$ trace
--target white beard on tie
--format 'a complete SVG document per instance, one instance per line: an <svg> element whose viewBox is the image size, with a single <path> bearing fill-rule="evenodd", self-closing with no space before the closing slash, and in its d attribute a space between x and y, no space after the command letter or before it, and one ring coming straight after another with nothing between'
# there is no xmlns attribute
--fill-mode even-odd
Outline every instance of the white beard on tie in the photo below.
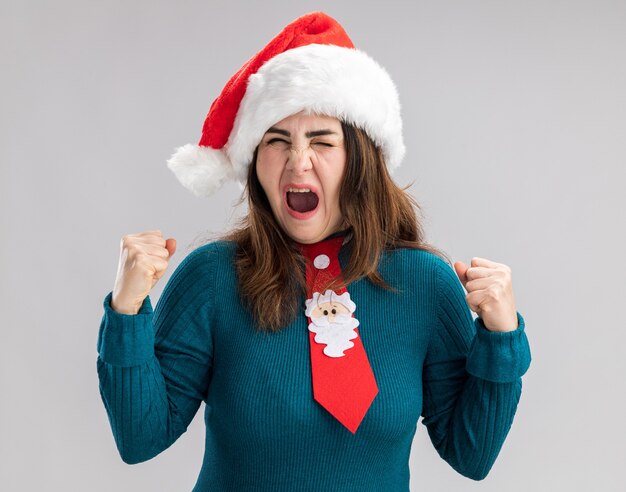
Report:
<svg viewBox="0 0 626 492"><path fill-rule="evenodd" d="M351 315L345 314L336 314L334 321L330 321L327 316L323 316L312 318L308 328L312 332L316 334L314 338L315 342L326 345L323 351L327 356L334 357L341 357L345 355L344 351L355 346L352 340L359 336L354 329L359 326L359 321Z"/></svg>

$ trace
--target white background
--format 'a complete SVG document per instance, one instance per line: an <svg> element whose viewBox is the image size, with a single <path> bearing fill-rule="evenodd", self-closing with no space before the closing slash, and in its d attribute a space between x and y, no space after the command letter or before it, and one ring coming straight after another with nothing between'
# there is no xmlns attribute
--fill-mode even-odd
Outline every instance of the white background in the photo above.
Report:
<svg viewBox="0 0 626 492"><path fill-rule="evenodd" d="M554 491L621 490L626 438L625 286L626 44L626 1L333 1L307 2L264 0L251 7L244 1L1 1L0 6L0 272L0 490L86 491L191 490L201 466L204 434L201 409L189 429L172 447L147 463L130 466L120 460L98 390L96 341L104 296L113 288L121 236L157 227L179 244L167 274L150 294L156 301L169 276L199 238L224 231L245 208L233 209L241 189L232 183L210 199L198 199L180 185L164 163L178 145L197 143L206 111L230 76L289 22L308 11L324 10L342 23L356 45L380 62L396 81L403 106L407 156L394 178L407 185L422 207L427 239L466 264L475 255L510 265L518 309L525 318L533 358L512 429L489 476L479 483L460 476L438 456L420 422L411 455L411 491Z"/></svg>

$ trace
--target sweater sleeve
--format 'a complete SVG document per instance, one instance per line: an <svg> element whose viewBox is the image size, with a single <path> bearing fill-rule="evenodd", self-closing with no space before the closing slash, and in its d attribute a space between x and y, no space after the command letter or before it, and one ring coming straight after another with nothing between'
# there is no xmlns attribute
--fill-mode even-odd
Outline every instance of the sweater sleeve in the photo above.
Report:
<svg viewBox="0 0 626 492"><path fill-rule="evenodd" d="M440 260L437 264L437 323L432 333L424 364L423 377L423 423L427 428L429 436L439 455L461 474L474 480L482 480L487 476L499 453L512 424L522 389L521 377L528 369L531 359L529 344L525 332L525 321L518 311L518 326L514 331L502 333L488 331L480 317L473 320L462 285L456 274L446 262Z"/></svg>
<svg viewBox="0 0 626 492"><path fill-rule="evenodd" d="M213 297L210 265L205 248L197 248L184 259L169 279L153 312L149 295L144 301L139 312L134 315L121 314L113 310L110 305L112 291L104 299L104 310L97 341L97 369L100 393L108 416L117 448L123 461L132 465L150 459L169 447L187 428L207 393L212 363L212 343L210 329Z"/></svg>

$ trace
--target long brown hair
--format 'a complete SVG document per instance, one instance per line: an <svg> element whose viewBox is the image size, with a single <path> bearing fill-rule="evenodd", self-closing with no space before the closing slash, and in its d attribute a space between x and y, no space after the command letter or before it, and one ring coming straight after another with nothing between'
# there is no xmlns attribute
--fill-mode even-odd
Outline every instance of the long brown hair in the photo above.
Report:
<svg viewBox="0 0 626 492"><path fill-rule="evenodd" d="M347 163L340 191L340 207L346 226L352 233L350 258L342 273L345 286L364 276L382 289L393 290L393 286L388 285L378 271L379 259L384 251L399 248L411 248L429 251L450 261L445 253L425 242L422 225L415 212L422 212L414 198L394 183L389 174L381 152L363 130L342 121ZM278 331L296 318L301 307L302 298L306 293L305 264L296 243L285 234L275 219L268 200L256 174L257 151L249 168L246 190L249 211L237 227L222 238L237 243L235 262L241 299L252 314L259 330Z"/></svg>

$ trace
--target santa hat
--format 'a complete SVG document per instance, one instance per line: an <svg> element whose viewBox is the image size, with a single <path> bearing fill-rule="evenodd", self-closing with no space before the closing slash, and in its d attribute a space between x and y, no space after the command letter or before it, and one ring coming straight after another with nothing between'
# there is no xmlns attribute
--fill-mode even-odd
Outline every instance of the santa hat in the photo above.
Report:
<svg viewBox="0 0 626 492"><path fill-rule="evenodd" d="M335 117L364 130L382 152L388 169L392 171L399 165L405 153L398 95L395 85L385 69L365 53L356 49L345 31L337 21L322 12L313 12L300 17L288 25L259 52L247 61L230 79L212 105L205 120L199 144L188 144L178 148L167 163L181 183L197 196L209 196L222 186L226 180L233 179L245 182L255 149L268 129L277 122L300 111Z"/></svg>

